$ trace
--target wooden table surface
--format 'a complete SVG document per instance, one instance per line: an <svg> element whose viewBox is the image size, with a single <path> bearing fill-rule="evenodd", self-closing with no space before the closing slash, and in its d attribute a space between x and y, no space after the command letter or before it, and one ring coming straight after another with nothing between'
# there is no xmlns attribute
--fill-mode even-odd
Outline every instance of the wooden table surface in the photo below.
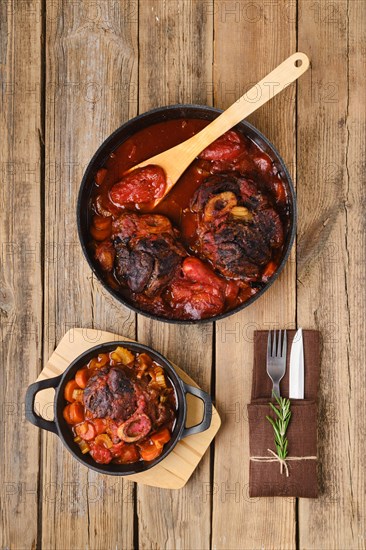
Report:
<svg viewBox="0 0 366 550"><path fill-rule="evenodd" d="M2 344L1 487L1 548L86 549L244 549L261 548L348 549L365 548L365 319L365 115L366 3L362 0L139 0L0 0L1 117L1 280L0 307ZM104 291L92 275L79 247L75 219L76 198L83 171L96 148L113 130L132 117L154 107L177 103L200 103L225 108L297 48L311 57L311 70L249 119L278 147L296 181L299 213L297 241L285 270L270 290L251 307L214 325L178 326L151 321L122 307ZM224 422L215 442L184 489L177 491L153 489L97 474L77 464L53 434L42 433L24 420L24 394L65 332L75 326L99 328L135 338L168 355L212 394ZM320 329L323 335L319 422L319 482L321 494L317 500L248 498L248 422L245 408L250 398L253 330L297 326Z"/></svg>

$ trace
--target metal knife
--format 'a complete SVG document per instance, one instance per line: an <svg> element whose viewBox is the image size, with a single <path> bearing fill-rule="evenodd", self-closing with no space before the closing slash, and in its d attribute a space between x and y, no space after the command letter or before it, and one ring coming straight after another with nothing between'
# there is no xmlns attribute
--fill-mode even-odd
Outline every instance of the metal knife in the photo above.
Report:
<svg viewBox="0 0 366 550"><path fill-rule="evenodd" d="M289 383L289 395L290 399L304 399L304 363L303 342L302 329L300 328L296 333L293 340L290 354L289 375L290 382Z"/></svg>

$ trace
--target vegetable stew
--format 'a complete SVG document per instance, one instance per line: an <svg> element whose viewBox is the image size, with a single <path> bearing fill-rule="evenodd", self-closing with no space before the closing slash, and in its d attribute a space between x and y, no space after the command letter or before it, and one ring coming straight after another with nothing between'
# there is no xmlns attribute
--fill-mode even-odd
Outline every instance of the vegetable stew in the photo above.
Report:
<svg viewBox="0 0 366 550"><path fill-rule="evenodd" d="M174 390L162 367L146 353L134 353L120 346L110 353L102 353L90 360L88 364L76 372L75 377L66 384L64 391L64 397L67 403L63 411L63 416L73 433L75 442L83 454L89 453L98 464L116 463L123 464L133 463L141 460L150 461L158 457L162 452L165 444L170 440L176 417L176 400Z"/></svg>

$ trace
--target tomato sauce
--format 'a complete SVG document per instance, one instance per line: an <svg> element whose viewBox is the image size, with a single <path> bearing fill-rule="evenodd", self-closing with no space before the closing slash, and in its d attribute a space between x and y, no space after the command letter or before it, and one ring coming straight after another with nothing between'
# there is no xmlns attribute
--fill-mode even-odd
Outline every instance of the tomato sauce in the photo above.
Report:
<svg viewBox="0 0 366 550"><path fill-rule="evenodd" d="M193 136L210 123L201 119L178 119L161 122L138 132L117 148L97 174L92 197L93 221L90 229L92 253L99 263L106 282L116 290L130 303L146 311L168 318L189 319L208 318L232 309L247 300L265 286L280 262L289 226L289 206L286 188L269 156L247 137L237 131L227 132L198 156L164 199L153 210L148 200L163 196L164 185L159 167L148 167L148 172L134 179L134 171L126 175L126 171L141 162L170 148ZM139 233L137 215L144 225L159 226L166 217L172 226L161 230L161 235L168 235L164 242L159 237L159 228L143 235ZM128 264L142 276L137 282L128 272ZM135 227L129 234L126 228L129 214ZM194 264L194 275L190 259L194 255L199 261ZM168 278L166 272L170 265L172 277ZM122 214L123 230L118 220ZM161 280L151 282L151 276ZM207 278L207 269L213 276ZM138 232L140 241L135 241Z"/></svg>

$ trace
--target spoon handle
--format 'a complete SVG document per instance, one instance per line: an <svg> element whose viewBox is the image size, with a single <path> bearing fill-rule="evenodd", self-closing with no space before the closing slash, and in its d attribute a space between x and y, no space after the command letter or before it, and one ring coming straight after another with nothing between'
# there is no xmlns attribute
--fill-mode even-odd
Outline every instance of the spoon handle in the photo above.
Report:
<svg viewBox="0 0 366 550"><path fill-rule="evenodd" d="M192 144L189 148L192 158L197 155L210 144L223 134L262 106L306 72L310 64L309 59L305 53L297 52L289 57L248 91L211 123L192 138ZM185 141L186 147L190 140Z"/></svg>

